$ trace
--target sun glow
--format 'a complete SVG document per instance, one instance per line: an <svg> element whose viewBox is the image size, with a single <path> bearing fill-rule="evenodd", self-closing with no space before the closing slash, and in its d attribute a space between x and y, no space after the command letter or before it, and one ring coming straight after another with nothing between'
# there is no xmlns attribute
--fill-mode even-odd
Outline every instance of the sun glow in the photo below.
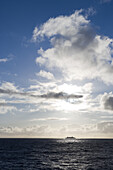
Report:
<svg viewBox="0 0 113 170"><path fill-rule="evenodd" d="M88 108L88 104L87 103L82 101L82 102L75 101L74 99L67 101L63 101L61 100L57 102L54 103L54 107L55 106L57 110L70 111L80 111L84 110Z"/></svg>
<svg viewBox="0 0 113 170"><path fill-rule="evenodd" d="M83 95L83 98L71 98L63 100L58 100L60 101L56 100L58 101L55 100L54 104L53 104L56 109L59 110L68 111L66 112L71 111L83 111L87 109L88 108L88 104L86 99L88 94L87 94L90 90L92 85L90 84L92 83L85 84L84 86L80 86L69 84L64 83L64 84L58 86L56 90L55 88L56 91L63 91L63 92L68 94L71 95L81 95L79 94Z"/></svg>
<svg viewBox="0 0 113 170"><path fill-rule="evenodd" d="M69 94L77 94L78 93L79 94L83 92L83 87L75 85L69 84L63 83L65 84L63 84L59 86L58 87L59 91L63 91Z"/></svg>

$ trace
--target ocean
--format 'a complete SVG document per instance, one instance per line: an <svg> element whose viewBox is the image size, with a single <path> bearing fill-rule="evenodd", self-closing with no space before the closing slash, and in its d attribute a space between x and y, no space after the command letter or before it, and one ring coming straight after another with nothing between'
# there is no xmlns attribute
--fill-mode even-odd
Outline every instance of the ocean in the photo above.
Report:
<svg viewBox="0 0 113 170"><path fill-rule="evenodd" d="M0 139L0 170L113 170L113 140L107 139L77 139L74 141L66 141L62 139Z"/></svg>

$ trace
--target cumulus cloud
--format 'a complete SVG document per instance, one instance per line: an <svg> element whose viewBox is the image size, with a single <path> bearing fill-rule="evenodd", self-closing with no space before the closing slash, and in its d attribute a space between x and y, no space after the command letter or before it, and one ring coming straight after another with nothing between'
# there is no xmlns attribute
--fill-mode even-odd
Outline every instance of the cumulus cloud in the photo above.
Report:
<svg viewBox="0 0 113 170"><path fill-rule="evenodd" d="M17 92L18 91L18 87L13 84L15 83L7 82L3 82L0 87L2 89L7 90L16 91Z"/></svg>
<svg viewBox="0 0 113 170"><path fill-rule="evenodd" d="M33 32L33 37L35 41L40 35L42 37L46 35L48 37L50 37L58 34L63 36L67 35L69 37L73 35L78 31L79 27L79 25L84 24L89 22L89 21L85 19L82 15L79 15L82 10L78 11L75 12L75 13L68 17L69 16L61 16L54 18L50 18L47 22L40 26L40 28L36 27L35 28ZM71 24L71 29L70 27Z"/></svg>
<svg viewBox="0 0 113 170"><path fill-rule="evenodd" d="M106 110L111 110L112 112L113 108L113 93L111 92L109 93L104 93L101 98L101 104L104 108Z"/></svg>
<svg viewBox="0 0 113 170"><path fill-rule="evenodd" d="M54 75L52 73L44 71L45 70L40 70L40 72L36 73L36 75L47 79L49 80L53 80L54 79Z"/></svg>
<svg viewBox="0 0 113 170"><path fill-rule="evenodd" d="M106 110L107 109L113 110L113 95L111 98L111 96L107 98L104 104Z"/></svg>
<svg viewBox="0 0 113 170"><path fill-rule="evenodd" d="M55 18L51 18L46 22L39 27L35 27L33 34L33 37L34 41L38 40L41 36L44 40L45 35L47 37L52 47L45 50L41 48L38 52L39 56L37 57L36 62L38 64L43 65L49 69L55 68L61 71L62 74L65 80L73 80L80 79L78 80L89 79L93 79L97 78L105 82L106 83L112 83L113 85L113 78L112 80L113 72L112 46L113 40L106 36L103 36L96 34L95 30L92 28L90 20L88 20L87 16L82 15L82 10L78 11L74 11L76 12L69 16L60 16Z"/></svg>

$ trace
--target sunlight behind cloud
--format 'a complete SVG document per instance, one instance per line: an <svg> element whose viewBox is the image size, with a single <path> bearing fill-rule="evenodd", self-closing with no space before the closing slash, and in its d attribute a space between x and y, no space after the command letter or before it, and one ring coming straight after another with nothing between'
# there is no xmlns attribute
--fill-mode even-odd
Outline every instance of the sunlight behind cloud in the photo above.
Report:
<svg viewBox="0 0 113 170"><path fill-rule="evenodd" d="M113 24L112 22L113 0L90 0L84 1L68 0L64 3L60 1L56 1L48 0L50 3L37 0L34 3L29 1L26 6L25 0L19 3L14 0L6 2L2 0L3 4L3 9L0 5L2 15L0 15L2 25L0 35L0 42L3 47L0 51L0 126L1 124L0 135L2 134L6 136L11 135L24 136L51 137L62 137L62 135L73 135L75 134L80 137L99 136L107 136L108 130L113 138L113 133L110 129L113 125L113 124L108 121L112 121L113 109L113 41L112 32Z"/></svg>
<svg viewBox="0 0 113 170"><path fill-rule="evenodd" d="M80 112L78 111L83 111L83 113L85 109L86 110L87 108L87 111L89 106L87 105L89 104L84 101L77 101L73 99L71 99L67 101L59 101L54 103L53 105L56 110L59 110L67 112L77 111Z"/></svg>

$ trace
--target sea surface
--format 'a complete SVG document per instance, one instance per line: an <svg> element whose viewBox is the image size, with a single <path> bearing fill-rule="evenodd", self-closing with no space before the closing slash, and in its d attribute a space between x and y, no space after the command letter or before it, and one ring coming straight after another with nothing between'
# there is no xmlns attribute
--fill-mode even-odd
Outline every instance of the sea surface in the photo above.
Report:
<svg viewBox="0 0 113 170"><path fill-rule="evenodd" d="M79 139L72 141L68 141L61 139L0 139L0 170L49 170L53 169L58 170L107 170L113 170L113 140L107 139L106 140L102 139L90 139L82 140L84 139Z"/></svg>

